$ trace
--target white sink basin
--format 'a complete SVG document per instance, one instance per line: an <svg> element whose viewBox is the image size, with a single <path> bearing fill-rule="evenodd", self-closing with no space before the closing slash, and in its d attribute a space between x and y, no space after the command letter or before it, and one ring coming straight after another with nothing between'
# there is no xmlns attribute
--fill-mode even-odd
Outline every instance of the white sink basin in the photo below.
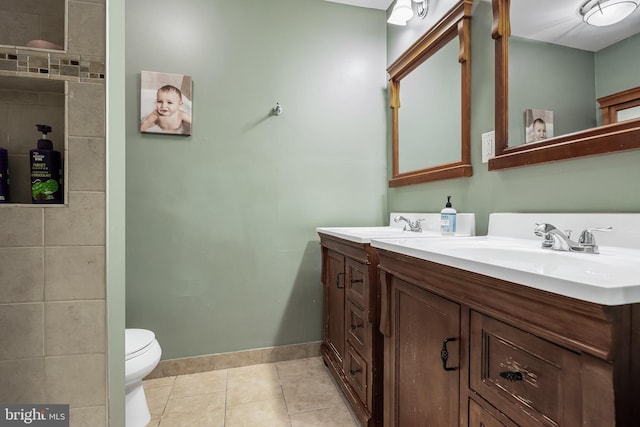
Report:
<svg viewBox="0 0 640 427"><path fill-rule="evenodd" d="M598 286L613 287L623 285L632 285L638 282L640 275L640 253L636 252L634 257L629 251L616 253L613 248L605 248L603 253L596 255L554 251L538 247L534 249L519 247L497 247L486 246L478 248L468 247L455 249L455 256L486 263L500 264L504 267L512 268L544 275L562 277L568 280L577 281Z"/></svg>
<svg viewBox="0 0 640 427"><path fill-rule="evenodd" d="M439 231L440 219L440 213L390 213L390 226L358 227L320 227L315 230L318 232L358 243L369 243L373 239L431 237L443 237ZM471 236L475 234L475 214L463 213L458 213L458 231L455 236ZM403 231L404 223L394 223L393 218L399 215L403 216L413 221L419 218L423 220L422 224L423 232Z"/></svg>
<svg viewBox="0 0 640 427"><path fill-rule="evenodd" d="M541 239L512 238L503 236L488 236L457 239L440 238L436 239L401 239L371 240L371 246L451 266L543 290L605 305L615 305L640 302L640 249L630 247L600 246L600 254L591 254L557 251L541 248Z"/></svg>
<svg viewBox="0 0 640 427"><path fill-rule="evenodd" d="M381 226L379 227L325 227L317 228L318 232L330 235L359 243L368 243L375 238L399 238L403 239L407 238L434 237L441 237L440 233L429 231L417 232L405 231L401 228L388 226Z"/></svg>
<svg viewBox="0 0 640 427"><path fill-rule="evenodd" d="M513 247L488 247L477 248L468 247L455 250L454 256L486 263L498 264L503 267L516 269L544 275L561 277L570 280L594 285L607 287L634 284L640 276L640 254L636 258L635 266L630 255L614 254L609 251L598 256L565 252L560 252L539 248L534 249Z"/></svg>

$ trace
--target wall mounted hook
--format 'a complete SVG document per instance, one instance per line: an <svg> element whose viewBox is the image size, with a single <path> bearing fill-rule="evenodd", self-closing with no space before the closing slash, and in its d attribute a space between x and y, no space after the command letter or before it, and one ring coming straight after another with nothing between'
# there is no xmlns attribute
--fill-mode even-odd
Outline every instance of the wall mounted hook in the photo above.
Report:
<svg viewBox="0 0 640 427"><path fill-rule="evenodd" d="M281 115L283 111L282 107L278 101L275 106L272 109L272 114L277 116Z"/></svg>

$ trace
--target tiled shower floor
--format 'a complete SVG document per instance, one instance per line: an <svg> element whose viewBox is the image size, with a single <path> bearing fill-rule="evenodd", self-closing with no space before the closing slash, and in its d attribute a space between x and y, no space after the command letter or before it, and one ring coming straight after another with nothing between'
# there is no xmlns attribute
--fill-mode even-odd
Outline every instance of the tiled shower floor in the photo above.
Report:
<svg viewBox="0 0 640 427"><path fill-rule="evenodd" d="M332 380L320 357L263 364L148 380L143 383L152 418L147 427L233 427L237 426L258 427L356 427L357 425L338 388Z"/></svg>

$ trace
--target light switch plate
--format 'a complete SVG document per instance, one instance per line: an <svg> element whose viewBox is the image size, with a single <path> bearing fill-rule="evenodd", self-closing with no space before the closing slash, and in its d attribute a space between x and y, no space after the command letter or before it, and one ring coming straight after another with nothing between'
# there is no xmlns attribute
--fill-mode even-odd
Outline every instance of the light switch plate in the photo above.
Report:
<svg viewBox="0 0 640 427"><path fill-rule="evenodd" d="M482 163L487 163L489 159L495 156L495 131L491 131L482 134Z"/></svg>

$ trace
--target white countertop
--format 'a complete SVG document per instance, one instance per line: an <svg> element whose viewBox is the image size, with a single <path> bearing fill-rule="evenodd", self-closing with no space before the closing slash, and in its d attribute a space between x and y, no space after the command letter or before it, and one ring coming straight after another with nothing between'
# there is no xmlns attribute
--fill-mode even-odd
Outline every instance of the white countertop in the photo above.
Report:
<svg viewBox="0 0 640 427"><path fill-rule="evenodd" d="M488 236L461 238L417 238L371 239L370 244L374 247L434 262L574 298L605 305L618 305L640 302L640 239L640 214L500 214L490 215ZM573 227L576 236L587 226L613 226L613 231L606 233L594 233L600 248L600 254L590 254L556 251L540 248L541 238L533 235L533 227L536 222L550 223L562 230Z"/></svg>
<svg viewBox="0 0 640 427"><path fill-rule="evenodd" d="M372 239L379 238L424 238L443 237L440 231L440 213L390 213L389 226L357 227L317 227L316 232L326 234L357 243L368 244ZM457 213L457 231L454 237L470 236L475 235L475 214L465 213ZM395 223L394 220L397 216L403 216L412 221L419 219L423 220L421 223L423 232L404 231L404 222Z"/></svg>

